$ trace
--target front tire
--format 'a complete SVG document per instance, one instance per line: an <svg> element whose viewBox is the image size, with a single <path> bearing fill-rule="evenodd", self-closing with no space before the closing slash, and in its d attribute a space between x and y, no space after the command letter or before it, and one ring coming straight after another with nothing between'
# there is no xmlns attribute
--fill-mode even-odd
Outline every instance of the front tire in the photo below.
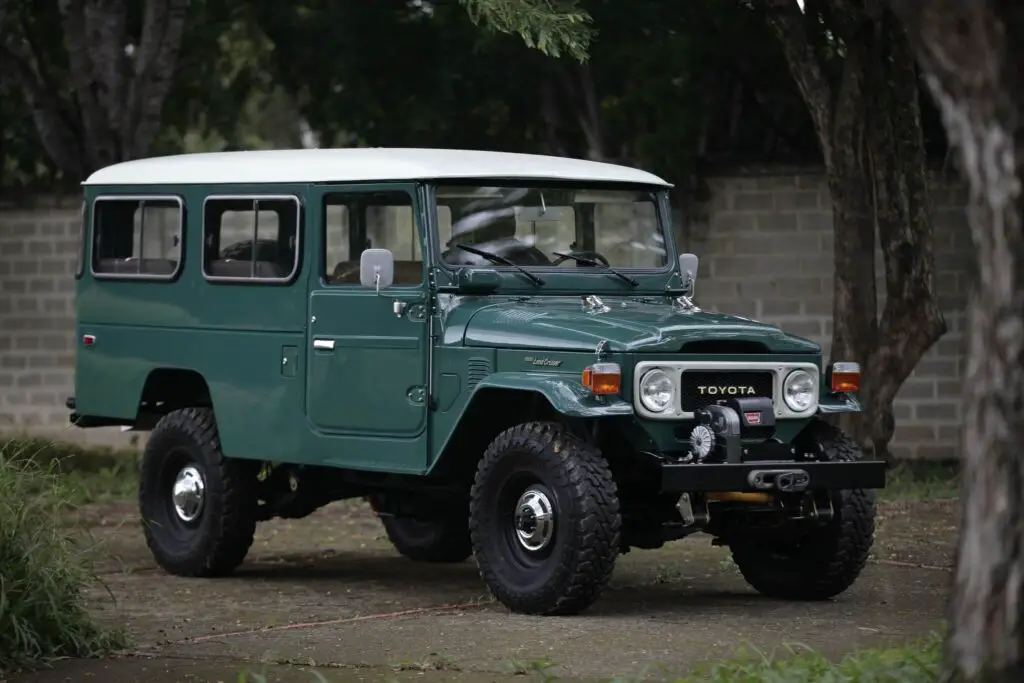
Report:
<svg viewBox="0 0 1024 683"><path fill-rule="evenodd" d="M837 491L832 496L834 516L826 525L814 528L795 537L781 538L774 536L763 538L748 537L730 544L733 558L746 581L759 592L770 597L793 600L816 601L829 599L847 590L857 580L867 561L874 539L876 503L875 490L854 489ZM834 461L851 461L863 459L863 455L856 443L840 430L815 419L799 437L803 446L821 460Z"/></svg>
<svg viewBox="0 0 1024 683"><path fill-rule="evenodd" d="M496 599L513 612L543 615L578 614L595 602L610 579L619 550L621 521L616 486L607 464L600 452L556 423L536 422L517 425L499 434L483 454L471 492L470 527L473 549L482 579Z"/></svg>
<svg viewBox="0 0 1024 683"><path fill-rule="evenodd" d="M253 542L256 524L258 462L229 459L222 454L213 411L206 408L185 408L173 411L161 418L152 431L143 454L140 473L139 502L146 542L158 565L173 575L196 577L226 576L241 564Z"/></svg>

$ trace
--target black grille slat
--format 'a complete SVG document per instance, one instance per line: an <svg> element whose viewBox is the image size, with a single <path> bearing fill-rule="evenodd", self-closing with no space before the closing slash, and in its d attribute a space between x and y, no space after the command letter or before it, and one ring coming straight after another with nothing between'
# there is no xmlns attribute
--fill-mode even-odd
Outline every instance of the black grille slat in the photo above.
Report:
<svg viewBox="0 0 1024 683"><path fill-rule="evenodd" d="M773 398L774 373L769 371L686 370L682 373L680 383L680 403L683 411L690 412L724 399L749 396ZM740 391L735 393L721 392L721 387L734 387L753 388L754 392ZM719 391L710 389L712 386ZM705 388L702 393L701 387Z"/></svg>

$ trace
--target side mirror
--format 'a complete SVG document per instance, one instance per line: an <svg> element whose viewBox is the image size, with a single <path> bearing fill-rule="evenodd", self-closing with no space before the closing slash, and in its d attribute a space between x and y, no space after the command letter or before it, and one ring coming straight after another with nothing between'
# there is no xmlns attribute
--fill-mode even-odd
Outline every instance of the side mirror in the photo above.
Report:
<svg viewBox="0 0 1024 683"><path fill-rule="evenodd" d="M690 253L679 254L679 261L681 277L684 290L688 292L687 296L693 297L699 266L699 259L697 255Z"/></svg>
<svg viewBox="0 0 1024 683"><path fill-rule="evenodd" d="M390 250L377 248L370 248L363 251L360 258L360 282L363 287L374 288L377 292L392 285L394 274L394 258Z"/></svg>

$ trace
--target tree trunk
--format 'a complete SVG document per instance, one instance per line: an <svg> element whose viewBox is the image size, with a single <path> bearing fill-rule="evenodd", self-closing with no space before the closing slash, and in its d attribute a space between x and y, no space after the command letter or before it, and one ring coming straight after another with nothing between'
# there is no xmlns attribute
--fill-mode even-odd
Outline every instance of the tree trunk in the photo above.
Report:
<svg viewBox="0 0 1024 683"><path fill-rule="evenodd" d="M843 0L823 0L833 34L842 38L844 47L841 77L833 84L807 27L811 24L792 0L767 0L769 20L781 40L787 61L811 114L820 143L833 204L835 279L831 360L857 361L862 366L861 414L843 416L838 422L867 450L885 459L894 431L893 400L923 355L946 331L935 293L933 234L930 218L927 177L916 80L905 37L885 9L870 2L860 8ZM886 273L885 303L880 320L875 272L876 229L880 238Z"/></svg>
<svg viewBox="0 0 1024 683"><path fill-rule="evenodd" d="M1024 445L1024 238L1021 218L1024 175L1024 86L1020 70L1024 55L1019 36L1024 34L1024 4L987 0L889 0L907 29L928 85L939 104L951 142L958 151L961 169L970 187L968 215L976 251L978 279L969 304L969 342L963 438L961 531L950 616L949 656L952 674L967 681L1024 681Z"/></svg>

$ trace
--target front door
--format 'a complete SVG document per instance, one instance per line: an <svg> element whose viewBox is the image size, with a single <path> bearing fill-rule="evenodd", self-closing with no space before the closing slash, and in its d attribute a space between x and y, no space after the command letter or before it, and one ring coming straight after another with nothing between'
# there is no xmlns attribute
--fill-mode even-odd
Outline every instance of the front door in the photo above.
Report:
<svg viewBox="0 0 1024 683"><path fill-rule="evenodd" d="M318 229L308 231L318 242L312 251L320 262L313 264L319 276L310 278L306 411L321 462L335 466L398 472L424 472L427 465L427 374L429 346L426 307L428 291L423 260L423 235L417 224L418 204L415 185L392 184L384 185L320 187L308 196ZM359 263L362 250L373 247L391 250L395 263L393 285L378 292L360 285Z"/></svg>

